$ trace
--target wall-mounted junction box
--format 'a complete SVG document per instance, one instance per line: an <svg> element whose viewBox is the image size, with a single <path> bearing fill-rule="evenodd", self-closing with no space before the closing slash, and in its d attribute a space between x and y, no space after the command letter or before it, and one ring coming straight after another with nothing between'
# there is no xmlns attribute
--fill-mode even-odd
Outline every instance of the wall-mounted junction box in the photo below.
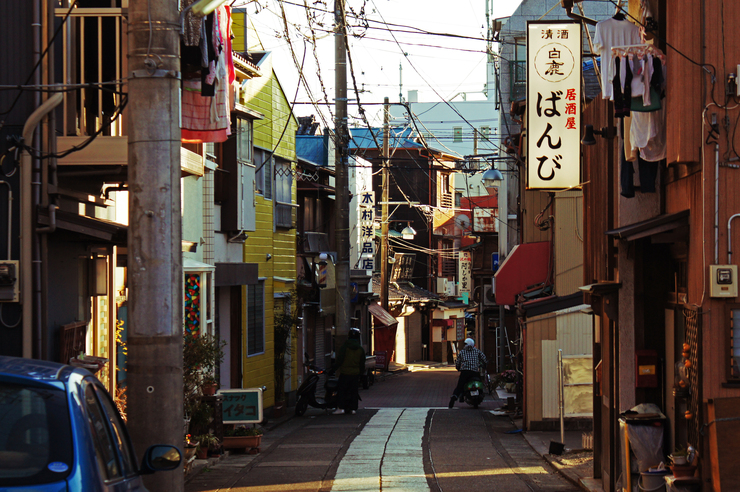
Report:
<svg viewBox="0 0 740 492"><path fill-rule="evenodd" d="M738 269L737 265L710 265L710 297L719 297L726 298L731 297L733 298L738 296Z"/></svg>
<svg viewBox="0 0 740 492"><path fill-rule="evenodd" d="M3 261L0 261L0 302L19 302L19 280L18 278L19 262L12 260L7 260Z"/></svg>

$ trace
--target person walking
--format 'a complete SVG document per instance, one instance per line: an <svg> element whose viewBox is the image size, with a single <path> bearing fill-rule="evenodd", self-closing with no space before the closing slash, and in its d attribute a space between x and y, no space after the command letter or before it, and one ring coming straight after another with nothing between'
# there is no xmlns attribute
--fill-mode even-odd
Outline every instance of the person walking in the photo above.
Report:
<svg viewBox="0 0 740 492"><path fill-rule="evenodd" d="M483 353L475 347L474 339L468 338L465 341L465 345L459 352L455 362L456 368L460 373L457 385L449 402L448 408L453 408L455 403L458 399L462 399L466 384L472 379L479 377L479 367L487 365L487 359Z"/></svg>
<svg viewBox="0 0 740 492"><path fill-rule="evenodd" d="M360 343L360 330L356 328L350 328L348 339L340 348L337 353L336 361L332 367L332 371L339 370L338 389L338 393L337 397L338 407L334 414L355 414L358 407L360 375L364 372L365 368L366 354Z"/></svg>

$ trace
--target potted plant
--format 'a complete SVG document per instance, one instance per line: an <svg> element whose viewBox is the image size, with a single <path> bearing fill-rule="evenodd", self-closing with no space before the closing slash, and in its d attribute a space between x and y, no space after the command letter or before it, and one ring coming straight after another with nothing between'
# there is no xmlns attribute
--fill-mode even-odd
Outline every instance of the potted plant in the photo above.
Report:
<svg viewBox="0 0 740 492"><path fill-rule="evenodd" d="M263 433L262 429L255 427L247 428L249 427L240 426L225 431L223 446L226 449L239 449L256 448L260 446Z"/></svg>
<svg viewBox="0 0 740 492"><path fill-rule="evenodd" d="M684 466L688 465L688 450L682 446L678 445L670 457L674 465L680 466Z"/></svg>
<svg viewBox="0 0 740 492"><path fill-rule="evenodd" d="M191 434L187 434L185 437L185 443L184 447L185 451L185 463L191 460L196 453L199 445L199 443L192 438Z"/></svg>
<svg viewBox="0 0 740 492"><path fill-rule="evenodd" d="M218 388L218 383L215 378L211 374L203 377L201 385L201 391L204 396L211 396L215 395L216 391Z"/></svg>
<svg viewBox="0 0 740 492"><path fill-rule="evenodd" d="M210 413L204 423L201 414L208 409L202 408L201 397L203 390L203 382L207 379L217 380L212 376L223 360L225 342L204 333L185 331L183 338L183 372L184 410L186 422L189 418L189 432L196 434L202 434L208 432L208 428L203 428L203 423L208 424L211 419Z"/></svg>
<svg viewBox="0 0 740 492"><path fill-rule="evenodd" d="M198 459L206 459L210 449L212 451L218 449L220 442L216 436L212 434L203 434L195 438L199 443L197 454Z"/></svg>

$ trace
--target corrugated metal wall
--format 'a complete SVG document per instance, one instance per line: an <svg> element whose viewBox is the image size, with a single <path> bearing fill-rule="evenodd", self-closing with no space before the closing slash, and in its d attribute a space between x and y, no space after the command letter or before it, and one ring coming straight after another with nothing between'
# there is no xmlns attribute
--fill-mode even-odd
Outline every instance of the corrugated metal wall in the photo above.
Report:
<svg viewBox="0 0 740 492"><path fill-rule="evenodd" d="M556 214L554 238L555 276L555 293L560 296L570 295L578 291L578 287L584 285L583 270L583 248L584 242L583 219L583 193L580 189L557 194L555 201L555 208Z"/></svg>

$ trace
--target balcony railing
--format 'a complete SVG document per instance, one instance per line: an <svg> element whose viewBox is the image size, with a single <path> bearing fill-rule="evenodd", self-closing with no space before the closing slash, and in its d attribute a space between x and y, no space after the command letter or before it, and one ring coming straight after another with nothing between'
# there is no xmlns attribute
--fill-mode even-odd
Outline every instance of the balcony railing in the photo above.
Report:
<svg viewBox="0 0 740 492"><path fill-rule="evenodd" d="M60 127L63 136L86 136L99 132L106 136L126 136L126 114L118 115L123 101L124 79L127 73L127 8L74 8L64 24L62 33L63 47L61 67L57 67L57 75L61 70L62 82L67 85L84 84L88 87L66 92L63 104L63 115ZM57 18L64 19L69 12L69 8L58 8L54 11Z"/></svg>

